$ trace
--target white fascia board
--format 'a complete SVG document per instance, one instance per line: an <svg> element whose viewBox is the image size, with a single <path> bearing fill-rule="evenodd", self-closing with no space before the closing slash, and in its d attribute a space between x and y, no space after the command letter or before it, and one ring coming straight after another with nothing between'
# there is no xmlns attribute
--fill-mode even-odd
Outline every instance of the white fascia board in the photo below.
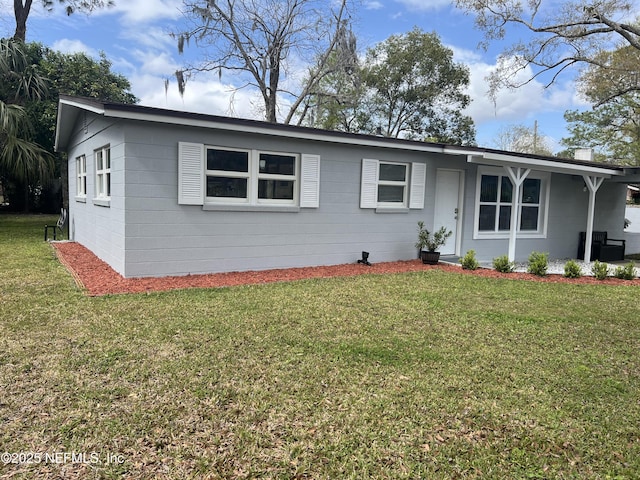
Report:
<svg viewBox="0 0 640 480"><path fill-rule="evenodd" d="M415 142L415 146L409 143L399 144L392 142L385 142L385 137L368 138L364 135L360 138L326 134L321 132L297 130L293 131L283 129L263 127L258 125L252 126L194 118L174 117L170 115L159 115L140 112L126 112L105 110L104 117L109 117L152 122L207 128L215 128L220 130L267 135L286 138L291 138L363 146L381 147L431 153L444 153L444 148L440 146L435 146L425 143Z"/></svg>
<svg viewBox="0 0 640 480"><path fill-rule="evenodd" d="M86 110L98 114L105 114L105 110L104 107L100 107L84 102L77 102L72 100L66 99L60 99L59 102L61 106L64 105L78 108L79 109Z"/></svg>
<svg viewBox="0 0 640 480"><path fill-rule="evenodd" d="M471 156L478 156L482 157L484 154L483 152L470 150L466 149L467 150L454 147L450 147L446 146L448 147L444 147L444 153L452 155Z"/></svg>
<svg viewBox="0 0 640 480"><path fill-rule="evenodd" d="M467 161L470 163L486 164L498 166L513 165L518 165L535 170L557 173L575 175L582 175L586 174L600 176L606 178L610 178L613 176L623 176L625 172L604 167L583 165L579 164L557 162L550 160L529 158L488 152L483 152L479 155L468 155Z"/></svg>
<svg viewBox="0 0 640 480"><path fill-rule="evenodd" d="M66 143L73 127L75 120L81 111L89 111L100 115L104 115L105 109L101 107L83 102L74 101L66 98L60 98L58 104L58 108L54 144L54 151L58 152L67 147Z"/></svg>

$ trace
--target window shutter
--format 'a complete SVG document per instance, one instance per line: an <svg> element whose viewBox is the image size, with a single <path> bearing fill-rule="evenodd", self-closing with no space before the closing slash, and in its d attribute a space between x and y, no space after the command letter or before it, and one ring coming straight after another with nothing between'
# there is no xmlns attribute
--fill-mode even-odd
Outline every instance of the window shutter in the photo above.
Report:
<svg viewBox="0 0 640 480"><path fill-rule="evenodd" d="M178 149L178 203L185 205L203 205L204 201L204 184L205 180L204 169L204 145L195 143L179 142Z"/></svg>
<svg viewBox="0 0 640 480"><path fill-rule="evenodd" d="M305 208L319 208L320 180L320 155L303 154L301 157L301 178L300 201L300 207Z"/></svg>
<svg viewBox="0 0 640 480"><path fill-rule="evenodd" d="M370 159L363 159L362 164L361 189L360 208L377 208L377 203L378 182L379 174L379 164L378 160Z"/></svg>
<svg viewBox="0 0 640 480"><path fill-rule="evenodd" d="M426 163L418 163L414 162L412 165L409 209L420 209L424 208L425 193L426 187Z"/></svg>

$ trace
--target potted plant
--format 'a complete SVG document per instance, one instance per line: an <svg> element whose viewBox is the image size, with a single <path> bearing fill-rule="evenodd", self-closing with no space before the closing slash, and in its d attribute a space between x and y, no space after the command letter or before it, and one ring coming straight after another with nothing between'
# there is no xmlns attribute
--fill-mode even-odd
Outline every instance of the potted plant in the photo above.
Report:
<svg viewBox="0 0 640 480"><path fill-rule="evenodd" d="M441 253L436 250L447 242L445 241L452 235L452 231L447 231L445 227L443 226L438 230L432 233L425 229L423 221L418 221L418 240L415 245L420 253L420 257L425 264L437 264Z"/></svg>

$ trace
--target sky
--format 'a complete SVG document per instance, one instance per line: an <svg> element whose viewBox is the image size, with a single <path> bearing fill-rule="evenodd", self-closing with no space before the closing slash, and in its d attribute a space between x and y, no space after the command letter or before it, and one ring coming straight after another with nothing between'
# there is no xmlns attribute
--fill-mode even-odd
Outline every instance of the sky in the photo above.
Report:
<svg viewBox="0 0 640 480"><path fill-rule="evenodd" d="M49 13L35 0L27 25L27 41L36 41L64 53L83 52L96 59L102 51L112 63L112 70L124 76L130 81L132 93L138 97L141 105L203 113L261 119L257 107L260 103L254 92L244 89L236 91L232 76L204 73L189 80L184 96L180 96L174 78L174 72L190 61L197 61L202 52L191 46L183 56L179 54L176 42L168 33L178 30L184 19L182 14L183 0L115 0L116 7L95 11L91 14L76 13L68 17L59 4ZM521 40L514 32L508 33L504 43L492 43L486 51L478 46L484 35L473 25L473 18L453 6L452 2L443 0L361 0L353 14L354 28L358 41L358 50L362 52L392 35L405 33L417 27L426 32L436 32L444 45L453 50L455 61L465 64L470 70L469 96L473 99L466 113L474 119L477 132L476 139L479 146L499 148L499 133L514 125L524 125L533 129L534 121L554 152L561 150L560 139L567 136L563 114L567 109L583 109L589 107L576 92L571 75L563 75L558 82L548 89L536 80L517 90L500 92L495 103L487 95L486 77L495 67L504 46ZM13 36L15 25L12 0L0 0L0 37ZM171 81L165 90L166 79Z"/></svg>

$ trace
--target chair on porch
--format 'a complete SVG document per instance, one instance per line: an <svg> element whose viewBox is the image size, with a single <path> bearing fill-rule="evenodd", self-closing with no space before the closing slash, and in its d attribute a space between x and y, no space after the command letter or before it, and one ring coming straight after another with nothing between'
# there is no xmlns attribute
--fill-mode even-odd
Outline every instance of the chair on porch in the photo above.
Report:
<svg viewBox="0 0 640 480"><path fill-rule="evenodd" d="M591 260L608 261L617 261L624 260L625 252L625 240L608 238L608 235L606 231L592 231ZM584 259L586 238L586 232L580 232L578 252L577 259Z"/></svg>

